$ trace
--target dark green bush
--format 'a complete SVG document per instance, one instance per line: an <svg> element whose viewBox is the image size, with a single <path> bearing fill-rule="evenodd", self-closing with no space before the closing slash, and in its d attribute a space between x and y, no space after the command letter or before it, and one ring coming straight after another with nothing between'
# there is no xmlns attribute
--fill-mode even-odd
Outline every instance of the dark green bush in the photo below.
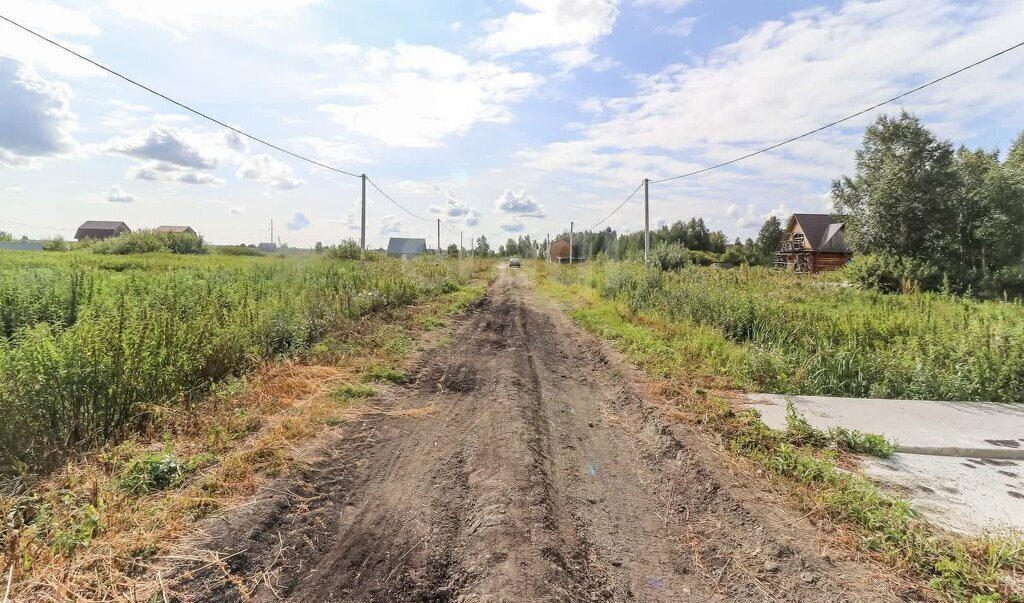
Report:
<svg viewBox="0 0 1024 603"><path fill-rule="evenodd" d="M652 253L652 264L664 270L677 270L687 266L690 262L690 252L683 245L676 243L671 244L661 243L655 247Z"/></svg>
<svg viewBox="0 0 1024 603"><path fill-rule="evenodd" d="M887 254L858 255L847 267L846 271L852 283L863 289L874 290L884 293L923 291L939 291L943 283L943 275L935 266L911 259Z"/></svg>

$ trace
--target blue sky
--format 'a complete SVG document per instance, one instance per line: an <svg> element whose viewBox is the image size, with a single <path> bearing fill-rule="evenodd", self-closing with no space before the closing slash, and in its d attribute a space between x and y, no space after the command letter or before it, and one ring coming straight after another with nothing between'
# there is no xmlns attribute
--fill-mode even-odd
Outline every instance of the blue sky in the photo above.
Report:
<svg viewBox="0 0 1024 603"><path fill-rule="evenodd" d="M382 246L390 235L435 237L434 217L443 218L443 244L484 234L495 243L519 234L555 235L574 220L580 230L602 219L645 177L658 179L731 158L825 123L1024 40L1024 1L957 2L936 0L851 2L664 0L511 0L489 3L450 1L215 0L68 2L5 0L0 13L68 44L81 52L240 128L344 170L368 174L391 196L427 221L416 220L369 189L368 243ZM84 219L125 220L132 228L190 223L216 243L259 242L273 219L282 240L300 247L358 237L359 181L311 166L220 129L0 22L0 229L32 237L69 236ZM701 217L731 237L750 237L767 216L828 209L829 181L850 170L867 116L769 154L704 176L651 186L652 222ZM885 109L916 111L937 134L970 146L1005 147L1024 126L1024 50L1018 50ZM606 223L621 231L642 228L642 205L635 200Z"/></svg>

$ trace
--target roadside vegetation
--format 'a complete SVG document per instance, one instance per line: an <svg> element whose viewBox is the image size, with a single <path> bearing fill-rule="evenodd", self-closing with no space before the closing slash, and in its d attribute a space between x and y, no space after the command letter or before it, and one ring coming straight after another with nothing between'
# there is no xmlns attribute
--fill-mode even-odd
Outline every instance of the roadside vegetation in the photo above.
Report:
<svg viewBox="0 0 1024 603"><path fill-rule="evenodd" d="M681 345L671 352L673 367L685 366L688 373L711 378L722 385L781 393L888 398L1024 402L1024 305L929 293L912 293L894 296L847 286L844 271L812 277L758 268L724 269L692 267L672 272L628 263L594 262L572 268L548 267L549 278L563 285L588 287L613 304L581 309L576 318L585 325L598 327L610 312L624 311L637 322L668 328Z"/></svg>
<svg viewBox="0 0 1024 603"><path fill-rule="evenodd" d="M1020 349L1003 356L991 355L988 345L1018 337L1024 307L1010 304L986 304L925 294L895 297L841 287L837 275L810 278L758 269L742 270L690 267L676 274L619 263L596 263L572 267L535 263L531 273L541 291L559 300L579 325L610 341L657 381L678 416L712 434L722 444L774 480L781 481L810 516L833 523L852 536L857 546L896 568L914 571L947 601L1020 601L1024 586L1024 543L1006 538L970 539L932 528L906 501L884 492L856 472L844 454L854 451L884 457L893 453L893 445L880 436L839 429L826 432L816 430L790 408L786 430L769 430L754 411L738 412L726 399L729 388L795 382L803 393L822 393L817 387L836 387L872 366L869 353L900 342L915 346L916 361L926 363L931 352L942 356L943 338L954 336L953 330L989 332L992 340L971 343L959 334L948 350L965 345L965 358L980 352L995 365L1021 359ZM841 354L850 341L866 346L862 357L855 347L846 352L847 364L832 364L824 357ZM932 375L957 374L956 363L931 367Z"/></svg>
<svg viewBox="0 0 1024 603"><path fill-rule="evenodd" d="M175 255L166 253L114 256L80 250L67 253L8 253L0 260L0 567L11 568L16 594L64 599L90 595L97 599L161 596L154 584L136 582L193 522L250 494L264 481L302 464L301 444L369 409L360 404L389 383L403 381L402 362L421 347L417 342L483 296L489 264L425 259L405 262L376 257L366 263L312 255L283 258Z"/></svg>

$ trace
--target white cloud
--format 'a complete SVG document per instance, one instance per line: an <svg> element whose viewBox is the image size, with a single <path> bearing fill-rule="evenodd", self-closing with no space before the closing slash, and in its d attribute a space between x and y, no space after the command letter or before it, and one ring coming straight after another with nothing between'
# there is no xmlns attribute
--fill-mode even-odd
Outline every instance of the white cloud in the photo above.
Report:
<svg viewBox="0 0 1024 603"><path fill-rule="evenodd" d="M214 152L195 136L189 132L165 125L155 125L148 130L132 137L115 138L107 143L107 150L140 159L148 159L192 169L208 170L217 166L218 159Z"/></svg>
<svg viewBox="0 0 1024 603"><path fill-rule="evenodd" d="M687 37L692 33L700 17L693 16L681 18L669 25L658 27L656 31L679 37Z"/></svg>
<svg viewBox="0 0 1024 603"><path fill-rule="evenodd" d="M281 190L289 190L297 188L305 182L296 177L291 167L265 154L250 156L239 169L236 174L239 178L254 179L263 184Z"/></svg>
<svg viewBox="0 0 1024 603"><path fill-rule="evenodd" d="M149 0L108 0L108 5L123 16L169 29L182 37L189 33L204 29L216 29L237 30L241 23L244 28L274 28L293 18L303 9L312 5L319 4L321 0L179 0L173 2L153 2Z"/></svg>
<svg viewBox="0 0 1024 603"><path fill-rule="evenodd" d="M485 22L484 26L488 33L480 43L483 49L499 56L526 51L546 50L552 52L551 57L567 70L587 64L596 58L591 49L598 40L611 32L618 15L618 0L518 0L518 4L524 8L526 12L512 12L500 18Z"/></svg>
<svg viewBox="0 0 1024 603"><path fill-rule="evenodd" d="M495 208L502 213L524 217L533 217L542 218L546 215L543 207L537 203L537 201L523 190L515 191L511 189L507 189L495 200Z"/></svg>
<svg viewBox="0 0 1024 603"><path fill-rule="evenodd" d="M460 21L456 21L450 24L450 30L453 32L459 32L463 27L463 23Z"/></svg>
<svg viewBox="0 0 1024 603"><path fill-rule="evenodd" d="M632 4L636 7L649 7L658 9L667 12L673 12L677 11L693 2L693 0L633 0Z"/></svg>
<svg viewBox="0 0 1024 603"><path fill-rule="evenodd" d="M229 213L233 215L241 215L245 213L244 207L239 205L235 205L229 209Z"/></svg>
<svg viewBox="0 0 1024 603"><path fill-rule="evenodd" d="M126 191L119 185L114 185L109 190L105 199L109 202L118 203L131 203L135 201L136 197Z"/></svg>
<svg viewBox="0 0 1024 603"><path fill-rule="evenodd" d="M503 231L511 233L520 232L525 231L525 226L522 222L516 221L502 223L500 226Z"/></svg>
<svg viewBox="0 0 1024 603"><path fill-rule="evenodd" d="M470 210L469 205L461 200L450 189L445 192L445 202L443 206L430 206L429 210L432 213L442 215L449 218L458 219L463 218L468 215Z"/></svg>
<svg viewBox="0 0 1024 603"><path fill-rule="evenodd" d="M384 215L381 219L379 233L384 236L392 235L401 231L402 226L400 221L393 215Z"/></svg>
<svg viewBox="0 0 1024 603"><path fill-rule="evenodd" d="M128 168L127 177L135 179L149 181L176 182L190 184L220 186L225 182L208 172L180 166L172 163L159 161L151 161Z"/></svg>
<svg viewBox="0 0 1024 603"><path fill-rule="evenodd" d="M101 33L100 28L84 13L44 0L4 0L3 13L7 17L47 36L59 38L63 44L86 56L92 53L89 47L68 39L68 36L95 36ZM47 71L66 77L100 77L104 72L26 32L14 29L11 25L5 23L0 40L0 55L15 58Z"/></svg>
<svg viewBox="0 0 1024 603"><path fill-rule="evenodd" d="M0 165L24 167L35 165L35 158L57 156L75 151L77 144L72 134L77 125L77 117L70 109L71 90L67 85L42 79L29 66L8 58L0 58Z"/></svg>
<svg viewBox="0 0 1024 603"><path fill-rule="evenodd" d="M644 175L656 180L727 160L815 128L1020 41L1020 3L1012 0L956 4L941 0L864 2L850 0L838 9L813 8L760 24L706 55L638 79L635 96L602 99L603 118L564 140L520 152L527 166L544 171L570 171L588 175L595 183L620 187L627 193ZM706 189L710 200L726 204L737 198L757 196L759 209L794 198L801 188L821 189L821 183L850 170L864 126L876 116L871 114L732 167L686 180L685 190ZM997 111L1003 123L1024 121L1024 87L1013 85L1024 68L1024 52L1008 54L881 110L896 113L902 106L918 113L927 123L970 130ZM660 202L682 182L656 185L651 193Z"/></svg>
<svg viewBox="0 0 1024 603"><path fill-rule="evenodd" d="M459 55L437 47L405 44L400 42L390 49L374 48L363 49L345 44L344 50L348 59L343 84L319 92L326 100L319 108L352 133L375 139L389 146L423 147L438 146L447 136L463 134L478 123L511 123L513 116L509 107L534 90L541 80L538 76L486 61L471 62Z"/></svg>
<svg viewBox="0 0 1024 603"><path fill-rule="evenodd" d="M305 229L310 225L310 221L304 213L300 211L294 213L292 219L287 223L287 229L296 231Z"/></svg>

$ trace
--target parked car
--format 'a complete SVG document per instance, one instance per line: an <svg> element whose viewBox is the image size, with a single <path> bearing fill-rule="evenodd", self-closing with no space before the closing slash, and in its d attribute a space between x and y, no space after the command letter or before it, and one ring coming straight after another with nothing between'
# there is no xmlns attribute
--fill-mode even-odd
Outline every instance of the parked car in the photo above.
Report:
<svg viewBox="0 0 1024 603"><path fill-rule="evenodd" d="M509 267L512 268L519 268L521 267L521 263L519 258L514 257L509 259Z"/></svg>

